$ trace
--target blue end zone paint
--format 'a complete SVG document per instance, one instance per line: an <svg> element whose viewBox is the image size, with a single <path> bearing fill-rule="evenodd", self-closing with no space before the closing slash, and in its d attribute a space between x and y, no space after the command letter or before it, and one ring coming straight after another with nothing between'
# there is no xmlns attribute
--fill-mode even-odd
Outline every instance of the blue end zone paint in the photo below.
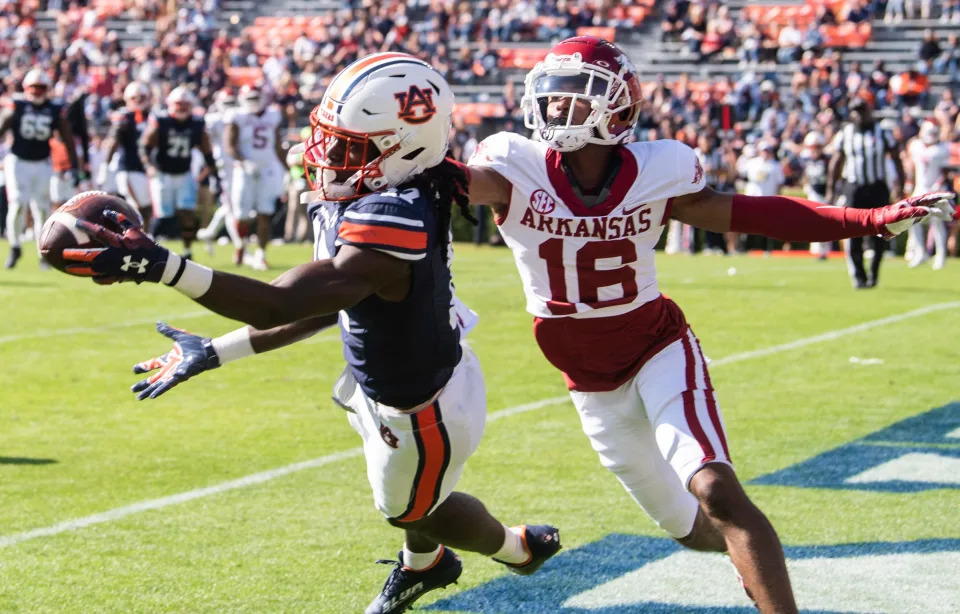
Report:
<svg viewBox="0 0 960 614"><path fill-rule="evenodd" d="M651 603L605 608L565 608L561 605L570 598L682 549L674 540L632 535L614 534L577 549L563 552L549 562L535 575L527 578L510 575L496 579L483 585L427 606L424 610L461 612L471 614L757 614L754 608L718 607L685 607L674 604ZM877 554L928 553L960 550L960 539L934 539L891 543L884 542L792 547L784 547L787 559L836 558ZM804 610L804 614L842 614L838 612ZM731 568L731 582L736 581Z"/></svg>
<svg viewBox="0 0 960 614"><path fill-rule="evenodd" d="M943 488L957 489L956 483L892 481L857 484L847 484L845 480L866 470L909 453L931 453L960 459L960 439L947 439L946 434L960 426L960 402L947 405L901 421L865 437L821 454L806 461L779 471L756 478L750 484L776 485L802 487L900 492L911 492ZM949 444L957 447L940 447L926 444Z"/></svg>

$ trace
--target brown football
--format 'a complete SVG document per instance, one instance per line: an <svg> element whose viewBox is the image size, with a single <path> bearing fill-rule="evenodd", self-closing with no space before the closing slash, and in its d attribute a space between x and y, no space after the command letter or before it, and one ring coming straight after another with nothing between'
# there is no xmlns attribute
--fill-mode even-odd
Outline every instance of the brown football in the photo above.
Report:
<svg viewBox="0 0 960 614"><path fill-rule="evenodd" d="M87 233L75 226L76 219L81 219L102 225L115 232L119 232L120 228L110 220L103 218L103 212L108 209L117 211L136 223L142 224L142 220L137 210L122 199L101 191L87 191L74 196L55 211L46 221L42 229L39 240L40 255L54 268L64 272L67 264L62 257L62 250L70 248L97 247L101 245L90 238Z"/></svg>

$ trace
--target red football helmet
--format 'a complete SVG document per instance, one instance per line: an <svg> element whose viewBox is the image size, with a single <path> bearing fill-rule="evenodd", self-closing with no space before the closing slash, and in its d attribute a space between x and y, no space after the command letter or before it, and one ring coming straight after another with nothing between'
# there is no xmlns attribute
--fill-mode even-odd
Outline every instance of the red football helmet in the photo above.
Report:
<svg viewBox="0 0 960 614"><path fill-rule="evenodd" d="M634 67L620 49L608 41L594 36L580 36L564 40L551 48L544 60L538 63L526 76L524 96L521 101L526 128L538 130L542 138L553 149L563 152L577 150L589 143L608 145L620 144L629 138L639 116L641 93L639 80ZM548 117L547 109L549 102L564 98L570 99L565 116ZM574 109L580 99L590 104L590 113L582 123L574 123Z"/></svg>

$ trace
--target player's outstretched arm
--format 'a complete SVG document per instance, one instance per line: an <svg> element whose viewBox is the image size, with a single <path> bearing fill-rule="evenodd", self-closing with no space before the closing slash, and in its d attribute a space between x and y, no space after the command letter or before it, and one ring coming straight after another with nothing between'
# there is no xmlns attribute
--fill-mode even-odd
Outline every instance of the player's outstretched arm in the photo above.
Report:
<svg viewBox="0 0 960 614"><path fill-rule="evenodd" d="M494 212L499 214L508 207L512 188L511 183L497 171L491 168L478 166L469 166L448 157L446 161L454 166L466 176L466 191L472 205L482 205L490 207Z"/></svg>
<svg viewBox="0 0 960 614"><path fill-rule="evenodd" d="M799 198L780 196L764 197L716 192L709 187L701 191L674 198L671 202L670 216L684 223L715 232L733 232L762 235L785 241L829 241L869 235L895 236L927 216L948 220L954 217L954 194L947 192L932 193L906 199L894 204L873 209L855 209L830 206Z"/></svg>
<svg viewBox="0 0 960 614"><path fill-rule="evenodd" d="M408 262L372 249L343 245L334 258L305 264L285 272L270 284L254 279L212 270L168 251L148 237L132 222L117 212L109 210L103 214L124 229L121 235L85 220L77 220L76 225L104 247L64 249L62 253L64 260L74 263L65 268L69 274L91 277L100 284L128 281L162 283L177 289L208 309L225 317L241 321L262 331L317 316L332 314L348 308L377 292L400 301L409 287L410 269Z"/></svg>
<svg viewBox="0 0 960 614"><path fill-rule="evenodd" d="M287 346L307 338L336 323L337 315L333 314L296 322L264 331L244 327L213 339L195 335L162 322L157 322L157 331L173 341L173 348L165 354L136 364L133 368L134 373L140 374L156 372L130 387L139 400L157 397L179 384L205 371L211 370L238 359Z"/></svg>

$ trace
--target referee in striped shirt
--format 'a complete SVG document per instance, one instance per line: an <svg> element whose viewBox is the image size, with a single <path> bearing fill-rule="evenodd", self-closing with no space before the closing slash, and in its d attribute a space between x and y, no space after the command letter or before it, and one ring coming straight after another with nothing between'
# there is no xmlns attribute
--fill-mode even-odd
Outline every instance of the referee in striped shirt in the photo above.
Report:
<svg viewBox="0 0 960 614"><path fill-rule="evenodd" d="M863 98L855 97L849 102L849 121L841 127L832 144L834 151L829 167L829 179L827 189L827 201L837 205L862 209L886 206L891 203L891 190L887 182L886 157L890 157L895 167L897 176L892 181L894 198L901 198L904 179L904 171L900 155L900 147L890 133L873 120L871 105ZM869 275L865 270L863 259L863 237L848 239L846 246L848 269L855 289L872 288L877 284L880 265L887 242L880 236L867 237L873 252Z"/></svg>

